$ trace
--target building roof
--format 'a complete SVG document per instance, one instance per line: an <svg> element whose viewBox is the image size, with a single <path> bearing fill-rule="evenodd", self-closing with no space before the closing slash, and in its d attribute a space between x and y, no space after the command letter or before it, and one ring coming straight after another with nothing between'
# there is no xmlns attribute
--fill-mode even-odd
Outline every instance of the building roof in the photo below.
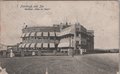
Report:
<svg viewBox="0 0 120 74"><path fill-rule="evenodd" d="M63 38L65 39L61 39L59 44L58 45L59 48L68 47L72 47L70 38Z"/></svg>
<svg viewBox="0 0 120 74"><path fill-rule="evenodd" d="M24 28L22 29L23 33L34 32L59 32L60 31L60 27L47 26L42 26L38 27L30 27Z"/></svg>

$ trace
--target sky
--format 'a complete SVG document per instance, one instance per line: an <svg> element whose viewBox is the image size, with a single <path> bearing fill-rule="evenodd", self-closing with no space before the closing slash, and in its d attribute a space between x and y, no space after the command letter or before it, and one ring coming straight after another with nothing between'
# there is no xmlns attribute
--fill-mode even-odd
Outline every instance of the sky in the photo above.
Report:
<svg viewBox="0 0 120 74"><path fill-rule="evenodd" d="M2 44L11 45L21 42L21 38L20 37L22 33L22 30L21 30L25 25L32 26L51 26L54 24L58 24L62 22L69 22L73 23L78 22L86 28L92 30L94 30L94 44L95 48L100 48L104 49L111 48L118 48L119 46L119 6L117 1L2 1L1 4L0 30L1 30L0 32L1 36L0 36ZM28 6L32 5L33 6L38 5L43 7L44 8L49 9L47 10L25 10L26 6L25 8L26 4Z"/></svg>

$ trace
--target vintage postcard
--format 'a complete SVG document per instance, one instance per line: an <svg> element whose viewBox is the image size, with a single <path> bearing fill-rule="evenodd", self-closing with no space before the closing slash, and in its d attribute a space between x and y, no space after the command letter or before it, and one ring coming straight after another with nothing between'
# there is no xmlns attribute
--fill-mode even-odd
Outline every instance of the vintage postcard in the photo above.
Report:
<svg viewBox="0 0 120 74"><path fill-rule="evenodd" d="M0 1L0 74L120 74L119 67L119 2L116 0L108 1L110 0L104 1L87 0L85 1Z"/></svg>

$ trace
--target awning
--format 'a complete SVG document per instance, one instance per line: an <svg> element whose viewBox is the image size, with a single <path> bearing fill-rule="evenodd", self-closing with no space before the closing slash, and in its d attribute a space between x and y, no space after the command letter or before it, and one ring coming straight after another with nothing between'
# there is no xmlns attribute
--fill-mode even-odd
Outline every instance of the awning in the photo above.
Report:
<svg viewBox="0 0 120 74"><path fill-rule="evenodd" d="M34 48L36 43L31 43L30 47L33 48Z"/></svg>
<svg viewBox="0 0 120 74"><path fill-rule="evenodd" d="M31 36L35 36L35 32L33 32L29 35Z"/></svg>
<svg viewBox="0 0 120 74"><path fill-rule="evenodd" d="M30 43L27 43L25 47L27 47L27 49L30 45Z"/></svg>
<svg viewBox="0 0 120 74"><path fill-rule="evenodd" d="M48 36L48 32L43 32L43 36Z"/></svg>
<svg viewBox="0 0 120 74"><path fill-rule="evenodd" d="M36 47L39 48L40 48L42 43L37 43Z"/></svg>
<svg viewBox="0 0 120 74"><path fill-rule="evenodd" d="M59 43L58 47L70 47L70 43L66 42L62 43Z"/></svg>
<svg viewBox="0 0 120 74"><path fill-rule="evenodd" d="M36 36L41 36L42 32L37 32Z"/></svg>
<svg viewBox="0 0 120 74"><path fill-rule="evenodd" d="M24 48L26 44L25 42L24 45L23 43L21 47Z"/></svg>
<svg viewBox="0 0 120 74"><path fill-rule="evenodd" d="M66 28L61 31L58 35L58 36L62 36L68 34L74 34L74 29L71 25L71 27Z"/></svg>
<svg viewBox="0 0 120 74"><path fill-rule="evenodd" d="M50 32L50 36L55 36L55 33L54 32Z"/></svg>
<svg viewBox="0 0 120 74"><path fill-rule="evenodd" d="M26 36L27 38L30 34L31 33L26 33L25 37Z"/></svg>
<svg viewBox="0 0 120 74"><path fill-rule="evenodd" d="M49 45L51 49L51 47L54 48L55 46L55 44L53 43L50 43Z"/></svg>
<svg viewBox="0 0 120 74"><path fill-rule="evenodd" d="M23 33L21 37L25 37L26 33Z"/></svg>
<svg viewBox="0 0 120 74"><path fill-rule="evenodd" d="M71 39L69 38L63 38L65 39L61 39L59 44L58 47L71 47Z"/></svg>
<svg viewBox="0 0 120 74"><path fill-rule="evenodd" d="M21 48L22 46L22 44L21 44L17 47Z"/></svg>
<svg viewBox="0 0 120 74"><path fill-rule="evenodd" d="M48 47L48 43L43 43L43 48L47 48Z"/></svg>

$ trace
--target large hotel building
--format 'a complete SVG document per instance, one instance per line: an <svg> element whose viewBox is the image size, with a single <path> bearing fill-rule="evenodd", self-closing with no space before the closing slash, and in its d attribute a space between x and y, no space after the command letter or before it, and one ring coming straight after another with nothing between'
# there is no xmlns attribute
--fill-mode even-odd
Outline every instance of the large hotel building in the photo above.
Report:
<svg viewBox="0 0 120 74"><path fill-rule="evenodd" d="M26 25L22 30L22 34L21 36L22 40L23 41L18 44L18 50L20 51L21 55L21 56L30 55L41 55L50 54L50 53L54 55L64 54L69 55L74 55L81 54L93 51L94 49L94 31L92 30L88 30L79 23L71 24L66 22L66 23L55 24L52 26L39 26L29 27Z"/></svg>

